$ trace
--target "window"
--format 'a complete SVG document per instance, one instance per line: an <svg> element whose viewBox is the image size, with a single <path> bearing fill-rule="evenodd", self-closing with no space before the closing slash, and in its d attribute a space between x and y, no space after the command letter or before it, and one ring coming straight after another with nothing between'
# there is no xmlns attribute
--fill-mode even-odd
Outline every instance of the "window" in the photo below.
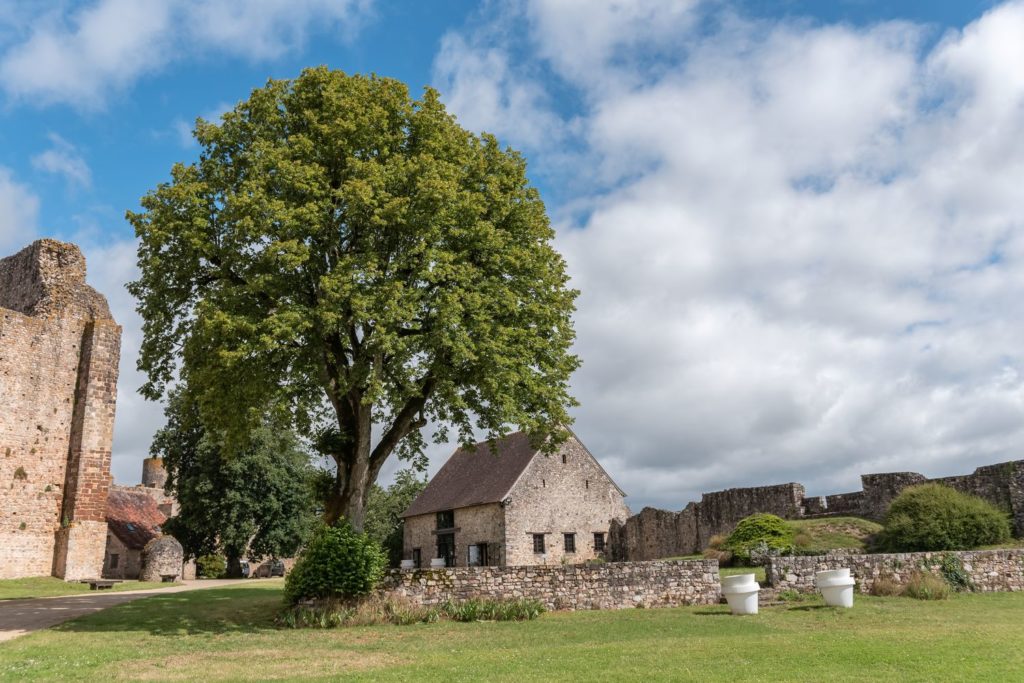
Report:
<svg viewBox="0 0 1024 683"><path fill-rule="evenodd" d="M585 480L585 488L588 489L589 489L589 480Z"/></svg>
<svg viewBox="0 0 1024 683"><path fill-rule="evenodd" d="M119 564L119 554L110 554L110 569L114 569L118 568Z"/></svg>
<svg viewBox="0 0 1024 683"><path fill-rule="evenodd" d="M576 551L575 533L564 533L564 551L567 553L575 553Z"/></svg>
<svg viewBox="0 0 1024 683"><path fill-rule="evenodd" d="M544 534L533 534L533 547L534 553L541 554L545 553L545 541Z"/></svg>
<svg viewBox="0 0 1024 683"><path fill-rule="evenodd" d="M412 552L412 559L416 568L421 568L421 548L414 548Z"/></svg>
<svg viewBox="0 0 1024 683"><path fill-rule="evenodd" d="M542 479L542 487L546 487L546 480L544 479Z"/></svg>
<svg viewBox="0 0 1024 683"><path fill-rule="evenodd" d="M437 534L437 553L436 557L444 559L446 567L455 566L455 543L454 539L455 535L453 533Z"/></svg>
<svg viewBox="0 0 1024 683"><path fill-rule="evenodd" d="M467 566L488 566L488 562L487 543L480 543L468 546Z"/></svg>
<svg viewBox="0 0 1024 683"><path fill-rule="evenodd" d="M566 464L567 462L567 455L564 453L562 453L561 456L561 460L563 464Z"/></svg>
<svg viewBox="0 0 1024 683"><path fill-rule="evenodd" d="M436 529L447 529L454 528L454 510L445 510L437 512L436 519L437 522Z"/></svg>
<svg viewBox="0 0 1024 683"><path fill-rule="evenodd" d="M596 532L593 534L594 538L594 550L597 552L603 552L605 548L605 533L601 532Z"/></svg>

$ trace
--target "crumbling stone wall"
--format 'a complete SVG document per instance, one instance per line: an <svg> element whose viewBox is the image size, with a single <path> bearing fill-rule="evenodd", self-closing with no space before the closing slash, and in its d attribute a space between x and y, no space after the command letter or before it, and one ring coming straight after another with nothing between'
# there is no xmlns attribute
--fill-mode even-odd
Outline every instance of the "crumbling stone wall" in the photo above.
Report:
<svg viewBox="0 0 1024 683"><path fill-rule="evenodd" d="M892 554L804 556L770 558L766 567L766 578L769 585L778 590L793 590L806 593L815 592L814 577L816 572L832 569L850 568L861 592L868 592L877 578L889 578L904 584L914 571L925 570L941 576L941 565L946 554L959 559L975 590L983 592L1014 591L1024 590L1024 549L1005 550L900 553Z"/></svg>
<svg viewBox="0 0 1024 683"><path fill-rule="evenodd" d="M175 581L181 577L184 559L184 552L180 543L173 536L165 535L152 539L143 549L141 555L142 568L138 578L142 581L159 582L165 576L171 576Z"/></svg>
<svg viewBox="0 0 1024 683"><path fill-rule="evenodd" d="M609 547L612 559L640 561L682 556L692 554L698 546L696 503L691 503L680 512L672 512L649 507L623 521L613 520L610 534Z"/></svg>
<svg viewBox="0 0 1024 683"><path fill-rule="evenodd" d="M721 596L717 561L691 561L610 563L592 565L484 567L415 570L390 570L382 583L381 592L386 596L401 597L419 605L432 605L451 599L459 601L474 598L507 599L525 598L539 600L550 610L611 609L716 604Z"/></svg>
<svg viewBox="0 0 1024 683"><path fill-rule="evenodd" d="M104 298L85 283L85 259L75 245L41 239L13 256L0 259L0 533L0 578L53 575L68 579L99 577L103 563L106 534L105 508L110 479L110 457L120 345L120 327L113 321Z"/></svg>

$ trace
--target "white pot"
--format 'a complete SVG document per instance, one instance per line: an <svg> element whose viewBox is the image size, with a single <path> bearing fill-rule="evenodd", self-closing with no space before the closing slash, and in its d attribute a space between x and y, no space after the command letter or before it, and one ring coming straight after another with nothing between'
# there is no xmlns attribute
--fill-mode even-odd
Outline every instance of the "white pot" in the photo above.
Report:
<svg viewBox="0 0 1024 683"><path fill-rule="evenodd" d="M445 568L445 558L432 558L430 562L431 568Z"/></svg>
<svg viewBox="0 0 1024 683"><path fill-rule="evenodd" d="M760 587L755 579L755 575L752 573L725 577L721 579L721 591L730 607L732 614L737 615L758 614L758 596Z"/></svg>
<svg viewBox="0 0 1024 683"><path fill-rule="evenodd" d="M815 585L821 593L827 605L849 608L853 606L853 591L855 580L851 577L849 568L821 571L815 574Z"/></svg>
<svg viewBox="0 0 1024 683"><path fill-rule="evenodd" d="M400 567L402 570L409 569L415 569L415 561L410 559L407 560L401 560Z"/></svg>

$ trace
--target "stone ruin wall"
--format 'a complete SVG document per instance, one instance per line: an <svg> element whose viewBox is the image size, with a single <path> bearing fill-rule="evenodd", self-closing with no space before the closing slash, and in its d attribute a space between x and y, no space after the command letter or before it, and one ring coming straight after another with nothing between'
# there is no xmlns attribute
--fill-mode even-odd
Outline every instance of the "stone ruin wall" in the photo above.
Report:
<svg viewBox="0 0 1024 683"><path fill-rule="evenodd" d="M40 240L15 255L0 260L0 549L0 578L53 575L68 579L99 577L102 566L106 535L105 509L110 478L110 462L121 329L112 319L105 299L85 284L85 260L76 246L51 240Z"/></svg>
<svg viewBox="0 0 1024 683"><path fill-rule="evenodd" d="M931 479L917 473L903 472L861 475L863 491L815 497L804 496L804 486L795 483L773 486L731 489L702 495L700 503L690 503L680 513L648 508L620 523L613 523L609 540L612 559L619 561L649 560L694 554L706 548L712 535L729 533L741 519L754 513L767 512L788 519L840 516L855 516L882 522L893 499L907 487L928 482L940 483L987 500L1010 513L1015 537L1024 538L1024 460L979 467L971 474Z"/></svg>
<svg viewBox="0 0 1024 683"><path fill-rule="evenodd" d="M766 568L767 583L776 590L792 590L803 593L816 592L814 581L815 572L849 567L860 592L869 593L876 579L885 578L905 585L912 573L924 570L940 576L943 561L948 555L958 558L975 591L984 592L1014 592L1024 590L1024 549L933 552L858 555L848 554L782 557L769 558Z"/></svg>
<svg viewBox="0 0 1024 683"><path fill-rule="evenodd" d="M552 610L583 610L718 604L720 597L719 569L717 560L606 563L590 565L565 565L451 568L410 570L390 570L381 582L381 595L407 600L417 605L435 605L448 600L462 601L475 598L502 599L536 599Z"/></svg>

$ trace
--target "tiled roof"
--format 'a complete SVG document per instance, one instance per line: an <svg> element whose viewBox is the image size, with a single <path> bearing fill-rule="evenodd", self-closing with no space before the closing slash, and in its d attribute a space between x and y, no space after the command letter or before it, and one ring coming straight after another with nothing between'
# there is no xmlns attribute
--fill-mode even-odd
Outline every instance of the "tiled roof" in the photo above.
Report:
<svg viewBox="0 0 1024 683"><path fill-rule="evenodd" d="M538 451L530 445L527 435L522 432L516 432L498 440L496 452L491 450L489 443L485 441L469 449L459 449L453 454L401 517L407 517L481 504L501 502Z"/></svg>
<svg viewBox="0 0 1024 683"><path fill-rule="evenodd" d="M108 495L106 518L109 528L128 548L141 550L148 542L160 534L160 528L166 520L166 515L160 511L154 498L145 491L120 488L111 488Z"/></svg>

